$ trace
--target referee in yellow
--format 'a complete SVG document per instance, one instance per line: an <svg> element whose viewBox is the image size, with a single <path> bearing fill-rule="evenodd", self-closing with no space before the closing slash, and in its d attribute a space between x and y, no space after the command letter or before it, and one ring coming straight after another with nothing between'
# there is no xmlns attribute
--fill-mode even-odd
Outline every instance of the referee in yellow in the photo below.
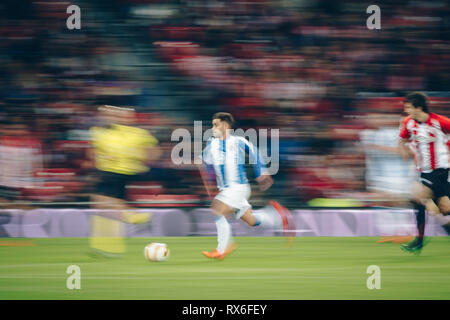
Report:
<svg viewBox="0 0 450 320"><path fill-rule="evenodd" d="M121 108L107 105L99 108L99 118L103 125L90 128L92 147L89 151L89 158L93 160L95 164L97 179L96 189L91 198L92 206L97 210L95 214L91 216L90 245L93 252L109 257L120 257L125 251L124 237L125 233L124 223L147 223L150 219L150 213L140 213L132 212L126 201L126 186L129 182L140 180L141 176L150 170L149 165L160 157L161 151L158 146L158 140L147 131L135 126L135 110L131 108Z"/></svg>

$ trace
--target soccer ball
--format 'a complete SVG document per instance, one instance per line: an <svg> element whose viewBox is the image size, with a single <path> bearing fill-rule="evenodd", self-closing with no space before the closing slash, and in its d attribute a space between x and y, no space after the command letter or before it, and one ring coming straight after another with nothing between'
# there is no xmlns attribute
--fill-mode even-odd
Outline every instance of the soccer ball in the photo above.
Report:
<svg viewBox="0 0 450 320"><path fill-rule="evenodd" d="M165 261L169 258L170 254L170 251L165 243L151 243L147 245L146 245L144 249L144 254L145 258L149 261L154 261L156 262Z"/></svg>

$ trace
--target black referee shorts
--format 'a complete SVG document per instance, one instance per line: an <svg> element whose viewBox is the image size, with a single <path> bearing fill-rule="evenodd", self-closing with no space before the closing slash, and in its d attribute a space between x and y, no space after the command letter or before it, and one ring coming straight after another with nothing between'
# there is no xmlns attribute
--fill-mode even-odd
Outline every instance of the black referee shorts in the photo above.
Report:
<svg viewBox="0 0 450 320"><path fill-rule="evenodd" d="M102 195L126 200L126 186L132 183L139 182L145 182L158 181L161 183L171 186L175 185L179 188L183 188L187 189L190 185L182 181L177 170L162 168L152 168L151 170L133 175L120 174L106 171L96 170L95 174L98 181L94 187L94 193Z"/></svg>
<svg viewBox="0 0 450 320"><path fill-rule="evenodd" d="M126 185L130 182L136 180L136 175L131 175L121 174L110 172L97 170L96 174L98 178L98 181L95 188L95 193L101 195L125 200L126 196Z"/></svg>
<svg viewBox="0 0 450 320"><path fill-rule="evenodd" d="M429 173L421 173L420 177L421 183L432 190L434 194L434 198L437 199L446 196L450 197L450 182L448 181L449 175L449 168L445 169L437 169Z"/></svg>

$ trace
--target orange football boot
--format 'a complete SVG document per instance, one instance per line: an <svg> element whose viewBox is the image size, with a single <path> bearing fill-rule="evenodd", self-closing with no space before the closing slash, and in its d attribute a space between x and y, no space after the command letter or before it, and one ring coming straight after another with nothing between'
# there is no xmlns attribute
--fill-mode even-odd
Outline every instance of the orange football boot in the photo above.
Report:
<svg viewBox="0 0 450 320"><path fill-rule="evenodd" d="M202 251L202 254L206 256L207 258L214 259L222 260L229 254L235 250L237 246L235 243L232 243L232 244L228 246L224 252L222 254L217 251L217 249L214 249L214 250L210 252L206 251Z"/></svg>

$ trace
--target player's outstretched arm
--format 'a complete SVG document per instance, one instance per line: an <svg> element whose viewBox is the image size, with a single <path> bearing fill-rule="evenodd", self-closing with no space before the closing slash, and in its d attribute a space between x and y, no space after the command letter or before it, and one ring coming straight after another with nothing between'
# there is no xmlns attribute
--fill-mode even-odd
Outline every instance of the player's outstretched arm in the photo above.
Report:
<svg viewBox="0 0 450 320"><path fill-rule="evenodd" d="M410 148L407 146L408 140L406 139L400 139L398 147L400 154L404 160L406 160L413 156L413 155Z"/></svg>
<svg viewBox="0 0 450 320"><path fill-rule="evenodd" d="M215 175L213 163L213 156L211 150L211 139L208 141L206 146L202 153L199 157L201 163L196 165L200 173L201 178L204 186L209 198L212 199L217 192L217 189L213 181L215 181Z"/></svg>

